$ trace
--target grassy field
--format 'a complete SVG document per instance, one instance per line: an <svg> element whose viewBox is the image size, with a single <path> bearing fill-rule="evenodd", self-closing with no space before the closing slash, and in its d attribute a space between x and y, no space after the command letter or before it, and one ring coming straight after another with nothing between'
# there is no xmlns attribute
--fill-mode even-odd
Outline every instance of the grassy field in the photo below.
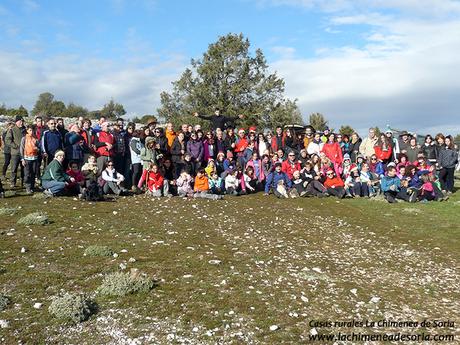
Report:
<svg viewBox="0 0 460 345"><path fill-rule="evenodd" d="M454 320L455 326L447 328L429 328L424 331L431 334L456 334L456 342L460 342L460 193L454 194L448 202L420 204L394 204L366 199L344 200L315 198L283 200L261 195L227 198L221 201L191 200L176 198L155 200L144 196L122 197L110 202L89 203L67 198L44 199L19 195L0 200L0 208L17 208L15 215L0 215L0 251L1 255L0 292L10 297L12 302L0 315L8 327L0 328L0 344L55 344L288 344L309 343L309 334L360 331L369 333L392 332L391 328L362 329L311 327L310 320L414 320ZM149 292L120 297L105 297L94 293L106 274L121 270L120 263L128 271L133 267L155 278L157 286ZM98 305L100 310L87 321L76 325L55 320L48 311L52 297L65 291L89 293ZM35 211L46 212L53 223L44 226L16 224L19 218ZM83 255L85 248L95 244L105 245L117 253L117 257L91 257ZM420 333L421 329L402 329L410 333ZM43 303L39 309L34 308L34 303Z"/></svg>

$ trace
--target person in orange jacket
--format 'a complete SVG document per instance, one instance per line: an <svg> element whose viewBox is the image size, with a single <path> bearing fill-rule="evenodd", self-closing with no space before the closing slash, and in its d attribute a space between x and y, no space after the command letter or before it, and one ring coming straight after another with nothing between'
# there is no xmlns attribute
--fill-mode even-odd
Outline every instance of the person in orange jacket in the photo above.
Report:
<svg viewBox="0 0 460 345"><path fill-rule="evenodd" d="M335 196L339 198L339 199L343 198L346 194L346 192L344 188L344 183L342 179L338 176L335 174L334 170L330 169L326 172L326 179L324 183L324 185L327 189L327 194Z"/></svg>
<svg viewBox="0 0 460 345"><path fill-rule="evenodd" d="M212 194L209 191L209 182L204 169L200 168L197 173L194 183L194 198L203 198L215 200L220 199L224 198L223 197L222 195Z"/></svg>
<svg viewBox="0 0 460 345"><path fill-rule="evenodd" d="M173 124L171 123L167 123L166 126L165 135L167 139L168 150L170 151L177 135L176 134L173 129Z"/></svg>

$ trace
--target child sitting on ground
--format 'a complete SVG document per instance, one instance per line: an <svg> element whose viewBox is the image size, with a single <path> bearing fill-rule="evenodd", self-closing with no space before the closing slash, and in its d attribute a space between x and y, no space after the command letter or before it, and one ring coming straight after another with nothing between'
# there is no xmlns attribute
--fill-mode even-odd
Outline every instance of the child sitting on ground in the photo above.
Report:
<svg viewBox="0 0 460 345"><path fill-rule="evenodd" d="M215 194L219 195L223 194L223 180L218 175L215 171L209 180L209 186L212 194Z"/></svg>
<svg viewBox="0 0 460 345"><path fill-rule="evenodd" d="M166 196L170 197L169 190L169 184L165 182L164 178L160 173L158 165L156 163L150 162L148 168L143 171L141 178L138 184L138 188L141 189L145 181L147 189L146 194L152 196L157 197Z"/></svg>
<svg viewBox="0 0 460 345"><path fill-rule="evenodd" d="M177 189L178 195L182 197L193 197L193 189L192 187L193 179L190 175L186 170L182 170L179 177L176 179Z"/></svg>
<svg viewBox="0 0 460 345"><path fill-rule="evenodd" d="M194 198L203 198L215 200L220 199L224 198L223 197L222 195L211 194L209 191L209 182L207 177L203 168L200 168L197 173L195 180L194 189Z"/></svg>
<svg viewBox="0 0 460 345"><path fill-rule="evenodd" d="M238 195L239 181L237 177L238 170L234 169L233 170L229 170L226 177L225 178L225 189L227 194L230 195Z"/></svg>

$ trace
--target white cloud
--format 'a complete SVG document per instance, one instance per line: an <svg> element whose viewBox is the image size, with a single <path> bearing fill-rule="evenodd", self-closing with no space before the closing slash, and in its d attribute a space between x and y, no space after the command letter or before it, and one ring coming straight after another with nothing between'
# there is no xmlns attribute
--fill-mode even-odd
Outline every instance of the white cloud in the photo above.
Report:
<svg viewBox="0 0 460 345"><path fill-rule="evenodd" d="M38 10L40 6L39 5L38 3L32 0L24 0L23 3L23 7L25 11L30 12Z"/></svg>
<svg viewBox="0 0 460 345"><path fill-rule="evenodd" d="M275 46L271 48L272 52L273 52L277 55L282 59L289 59L293 58L296 51L296 49L292 47L284 46Z"/></svg>
<svg viewBox="0 0 460 345"><path fill-rule="evenodd" d="M0 104L4 102L9 106L17 106L22 104L31 109L38 95L43 92L48 91L54 94L56 98L67 103L71 101L89 108L91 110L98 109L112 97L117 101L125 105L125 109L132 115L139 115L147 113L154 113L159 104L159 98L161 91L170 89L170 82L176 79L186 63L181 55L166 62L153 63L148 66L119 64L109 60L91 59L86 59L79 56L59 56L41 61L36 61L22 54L14 53L0 52L0 79L9 81L0 85Z"/></svg>

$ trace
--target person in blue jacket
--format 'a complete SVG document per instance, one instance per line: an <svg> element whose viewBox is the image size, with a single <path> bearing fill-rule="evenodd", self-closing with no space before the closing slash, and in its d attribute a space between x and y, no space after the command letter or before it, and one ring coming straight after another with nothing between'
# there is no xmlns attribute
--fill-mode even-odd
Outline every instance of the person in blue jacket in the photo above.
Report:
<svg viewBox="0 0 460 345"><path fill-rule="evenodd" d="M45 161L45 165L48 165L54 158L55 154L58 150L62 150L63 146L63 140L61 134L57 129L56 124L56 119L52 118L48 122L48 127L49 129L44 132L41 138L41 151L43 155Z"/></svg>
<svg viewBox="0 0 460 345"><path fill-rule="evenodd" d="M401 185L401 181L396 175L396 168L392 165L390 165L387 170L387 174L381 178L381 189L383 193L386 200L390 203L396 203L398 199L410 202L415 202L417 199L417 192L415 191L411 194L409 194L407 189Z"/></svg>
<svg viewBox="0 0 460 345"><path fill-rule="evenodd" d="M286 173L282 172L282 165L280 162L276 162L278 163L275 163L275 170L268 175L266 181L265 187L265 191L264 195L268 195L271 189L277 198L278 197L282 197L282 195L277 191L277 187L279 182L282 181L287 191L291 188L292 184L291 180L288 177Z"/></svg>

